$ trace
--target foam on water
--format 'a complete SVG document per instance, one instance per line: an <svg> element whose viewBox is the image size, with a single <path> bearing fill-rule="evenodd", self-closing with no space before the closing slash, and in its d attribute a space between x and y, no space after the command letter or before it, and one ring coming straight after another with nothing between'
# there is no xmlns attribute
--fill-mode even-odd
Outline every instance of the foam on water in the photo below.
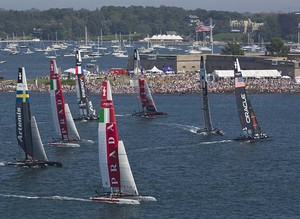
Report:
<svg viewBox="0 0 300 219"><path fill-rule="evenodd" d="M78 198L74 197L58 196L29 196L21 195L5 194L0 194L1 197L11 198L15 198L30 199L41 199L54 200L58 200L75 201L82 201L89 202L92 200L88 199Z"/></svg>

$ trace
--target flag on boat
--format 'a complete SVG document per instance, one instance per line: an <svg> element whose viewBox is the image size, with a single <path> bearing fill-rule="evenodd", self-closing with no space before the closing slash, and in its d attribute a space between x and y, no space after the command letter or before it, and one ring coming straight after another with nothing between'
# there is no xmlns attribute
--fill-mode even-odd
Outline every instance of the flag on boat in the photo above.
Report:
<svg viewBox="0 0 300 219"><path fill-rule="evenodd" d="M199 22L201 23L197 26L199 27L196 27L195 31L198 32L210 32L213 27L209 26L206 26L203 22Z"/></svg>
<svg viewBox="0 0 300 219"><path fill-rule="evenodd" d="M242 77L238 77L236 78L235 79L235 87L237 88L241 87L245 87L246 85L243 78Z"/></svg>

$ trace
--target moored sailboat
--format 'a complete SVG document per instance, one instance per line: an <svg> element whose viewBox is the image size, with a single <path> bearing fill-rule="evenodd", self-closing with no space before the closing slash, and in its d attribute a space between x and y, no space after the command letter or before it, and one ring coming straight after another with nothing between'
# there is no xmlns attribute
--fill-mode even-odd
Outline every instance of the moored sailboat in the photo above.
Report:
<svg viewBox="0 0 300 219"><path fill-rule="evenodd" d="M204 128L199 129L198 128L197 133L212 134L224 135L223 131L219 128L213 128L212 123L210 111L209 101L208 94L208 90L207 75L205 62L203 58L203 56L201 56L200 65L200 79L201 87L202 93L201 91L202 101L202 110L203 114Z"/></svg>
<svg viewBox="0 0 300 219"><path fill-rule="evenodd" d="M88 95L88 90L86 85L86 81L84 73L82 66L82 61L81 54L80 50L76 50L76 62L75 73L77 77L76 82L76 86L77 98L79 110L79 114L77 118L74 118L74 120L83 120L88 121L97 120L98 118L95 111L92 103Z"/></svg>
<svg viewBox="0 0 300 219"><path fill-rule="evenodd" d="M55 60L50 60L50 96L53 119L55 130L57 134L60 138L48 144L52 146L67 147L77 147L81 146L78 143L82 141L77 130L68 105L69 104L65 103L63 92L60 80L58 73L57 65ZM91 140L85 140L83 141L93 143Z"/></svg>
<svg viewBox="0 0 300 219"><path fill-rule="evenodd" d="M137 49L135 49L134 52L134 74L135 88L137 95L138 102L140 111L133 114L131 115L149 118L154 118L159 115L167 115L167 113L158 111L155 104L150 90L144 77L143 71L140 68L140 60L139 53Z"/></svg>
<svg viewBox="0 0 300 219"><path fill-rule="evenodd" d="M145 196L140 196L138 192L128 160L123 141L119 140L118 137L117 127L115 113L111 89L109 81L104 80L101 89L101 97L100 112L98 130L99 157L100 169L102 184L105 194L99 194L91 199L96 202L116 203L121 204L138 204L142 201L156 201L155 197Z"/></svg>
<svg viewBox="0 0 300 219"><path fill-rule="evenodd" d="M25 158L22 160L10 163L8 165L16 166L21 167L42 167L53 166L60 167L63 165L59 162L49 161L46 155L41 139L35 117L31 115L30 106L30 101L25 71L24 67L20 68L19 67L17 83L16 106L16 134L19 147L23 150L25 154Z"/></svg>
<svg viewBox="0 0 300 219"><path fill-rule="evenodd" d="M242 71L241 71L238 59L236 58L234 65L235 92L236 100L238 112L239 117L243 132L243 135L240 136L234 139L238 141L242 140L255 141L261 139L266 139L271 137L267 135L263 133L262 133L261 129L258 123L252 106L245 89L246 85L242 76Z"/></svg>

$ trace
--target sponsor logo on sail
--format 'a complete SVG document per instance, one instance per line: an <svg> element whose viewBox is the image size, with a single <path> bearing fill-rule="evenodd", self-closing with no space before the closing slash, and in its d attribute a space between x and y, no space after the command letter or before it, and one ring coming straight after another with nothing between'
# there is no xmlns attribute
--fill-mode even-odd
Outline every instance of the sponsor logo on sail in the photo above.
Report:
<svg viewBox="0 0 300 219"><path fill-rule="evenodd" d="M23 138L22 125L22 121L21 108L19 107L18 106L16 110L17 118L17 137L20 142L23 142L22 136Z"/></svg>
<svg viewBox="0 0 300 219"><path fill-rule="evenodd" d="M107 124L107 135L108 155L108 160L110 180L110 183L112 187L119 186L119 179L120 181L119 174L118 159L118 155L117 151L118 149L117 144L118 146L118 141L116 135L116 130L114 124Z"/></svg>
<svg viewBox="0 0 300 219"><path fill-rule="evenodd" d="M246 98L246 94L241 94L242 101L242 105L244 110L245 120L247 124L248 122L248 125L251 121L249 114L249 112Z"/></svg>
<svg viewBox="0 0 300 219"><path fill-rule="evenodd" d="M82 77L84 76L80 77L80 79L81 93L83 98L86 97L85 88L84 90L85 86L84 81L84 77Z"/></svg>

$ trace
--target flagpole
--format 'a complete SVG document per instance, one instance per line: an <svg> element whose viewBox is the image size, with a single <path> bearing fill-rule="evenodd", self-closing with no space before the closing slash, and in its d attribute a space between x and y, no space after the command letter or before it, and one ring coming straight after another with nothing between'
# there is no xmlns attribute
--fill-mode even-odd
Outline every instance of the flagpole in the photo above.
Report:
<svg viewBox="0 0 300 219"><path fill-rule="evenodd" d="M213 32L212 18L210 18L210 33L211 47L211 54L214 54L213 49L213 35L212 30Z"/></svg>

